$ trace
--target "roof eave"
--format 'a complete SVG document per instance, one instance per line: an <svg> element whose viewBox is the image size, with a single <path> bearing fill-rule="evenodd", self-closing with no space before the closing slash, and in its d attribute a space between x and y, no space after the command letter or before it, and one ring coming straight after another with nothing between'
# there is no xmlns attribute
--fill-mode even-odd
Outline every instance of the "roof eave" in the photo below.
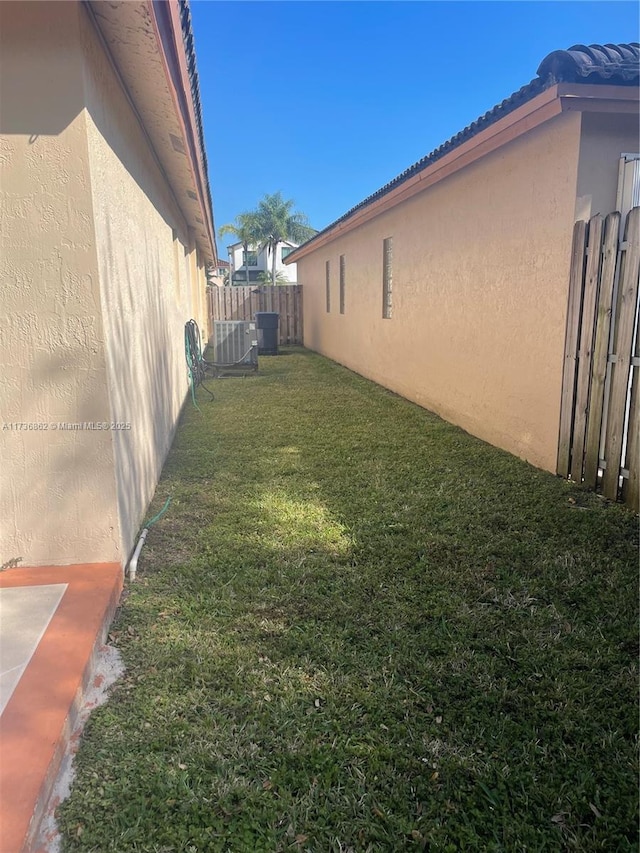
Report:
<svg viewBox="0 0 640 853"><path fill-rule="evenodd" d="M350 232L384 212L465 167L484 156L563 112L576 111L599 111L638 112L638 86L571 83L558 83L552 85L516 109L466 140L438 159L366 205L358 208L347 218L340 220L290 254L284 264L295 263L333 240Z"/></svg>
<svg viewBox="0 0 640 853"><path fill-rule="evenodd" d="M207 263L215 263L217 256L213 218L208 191L208 180L202 164L203 156L197 132L184 51L178 6L175 2L169 2L166 7L171 39L175 47L173 57L168 56L160 31L153 0L85 0L85 5L102 40L106 52L144 131L156 161L165 175L181 213ZM144 74L138 73L144 61ZM126 39L122 38L122 30L126 31Z"/></svg>

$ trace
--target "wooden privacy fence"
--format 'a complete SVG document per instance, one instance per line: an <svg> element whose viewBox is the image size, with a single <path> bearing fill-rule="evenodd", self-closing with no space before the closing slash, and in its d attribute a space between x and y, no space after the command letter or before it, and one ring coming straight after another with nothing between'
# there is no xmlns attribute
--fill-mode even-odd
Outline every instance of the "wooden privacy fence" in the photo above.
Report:
<svg viewBox="0 0 640 853"><path fill-rule="evenodd" d="M256 312L275 312L279 314L279 344L303 344L302 303L302 285L255 285L253 286L208 287L209 316L212 328L214 320L254 320Z"/></svg>
<svg viewBox="0 0 640 853"><path fill-rule="evenodd" d="M638 331L638 299L640 268L640 207L634 207L627 216L623 240L619 241L620 213L612 212L604 219L599 214L587 222L579 221L574 227L565 350L557 472L561 475L594 488L600 486L604 496L613 500L620 498L637 512L639 503L639 408L640 365Z"/></svg>

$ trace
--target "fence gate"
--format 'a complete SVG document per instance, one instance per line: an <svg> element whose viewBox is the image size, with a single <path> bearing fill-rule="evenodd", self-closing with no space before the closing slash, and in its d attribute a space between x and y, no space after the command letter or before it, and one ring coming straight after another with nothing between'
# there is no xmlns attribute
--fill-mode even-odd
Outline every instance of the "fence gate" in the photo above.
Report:
<svg viewBox="0 0 640 853"><path fill-rule="evenodd" d="M587 222L579 221L574 226L565 349L557 472L562 476L601 490L603 495L612 500L622 500L637 512L639 507L639 415L640 357L638 336L638 307L640 264L640 207L634 207L627 216L622 242L619 238L621 216L619 212L610 213L604 220L599 214Z"/></svg>
<svg viewBox="0 0 640 853"><path fill-rule="evenodd" d="M207 287L208 293L209 318L212 329L214 320L237 320L254 321L256 311L275 312L279 314L279 345L296 344L303 344L302 301L302 285L256 285L246 286Z"/></svg>

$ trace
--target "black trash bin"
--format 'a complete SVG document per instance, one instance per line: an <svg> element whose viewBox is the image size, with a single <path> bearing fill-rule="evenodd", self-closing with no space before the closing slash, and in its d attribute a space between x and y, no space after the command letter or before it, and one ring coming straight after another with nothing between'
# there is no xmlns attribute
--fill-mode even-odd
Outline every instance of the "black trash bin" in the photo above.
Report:
<svg viewBox="0 0 640 853"><path fill-rule="evenodd" d="M278 334L279 314L274 312L256 312L255 318L258 342L258 355L278 355Z"/></svg>

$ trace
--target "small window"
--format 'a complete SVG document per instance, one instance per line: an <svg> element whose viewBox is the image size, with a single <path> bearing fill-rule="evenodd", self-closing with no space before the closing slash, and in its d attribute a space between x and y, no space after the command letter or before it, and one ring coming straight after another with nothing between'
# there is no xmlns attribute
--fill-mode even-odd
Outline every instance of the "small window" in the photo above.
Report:
<svg viewBox="0 0 640 853"><path fill-rule="evenodd" d="M257 251L248 250L250 251L243 251L243 266L248 267L257 267L258 263L258 255Z"/></svg>
<svg viewBox="0 0 640 853"><path fill-rule="evenodd" d="M340 257L340 314L345 314L345 256L343 253Z"/></svg>
<svg viewBox="0 0 640 853"><path fill-rule="evenodd" d="M331 294L330 285L330 262L331 261L327 260L325 265L326 287L326 312L330 314L330 298Z"/></svg>
<svg viewBox="0 0 640 853"><path fill-rule="evenodd" d="M281 257L283 261L295 250L294 247L291 247L283 246L281 252Z"/></svg>
<svg viewBox="0 0 640 853"><path fill-rule="evenodd" d="M393 287L392 264L392 237L384 238L383 245L383 310L382 315L384 319L390 319L392 316L392 293Z"/></svg>

